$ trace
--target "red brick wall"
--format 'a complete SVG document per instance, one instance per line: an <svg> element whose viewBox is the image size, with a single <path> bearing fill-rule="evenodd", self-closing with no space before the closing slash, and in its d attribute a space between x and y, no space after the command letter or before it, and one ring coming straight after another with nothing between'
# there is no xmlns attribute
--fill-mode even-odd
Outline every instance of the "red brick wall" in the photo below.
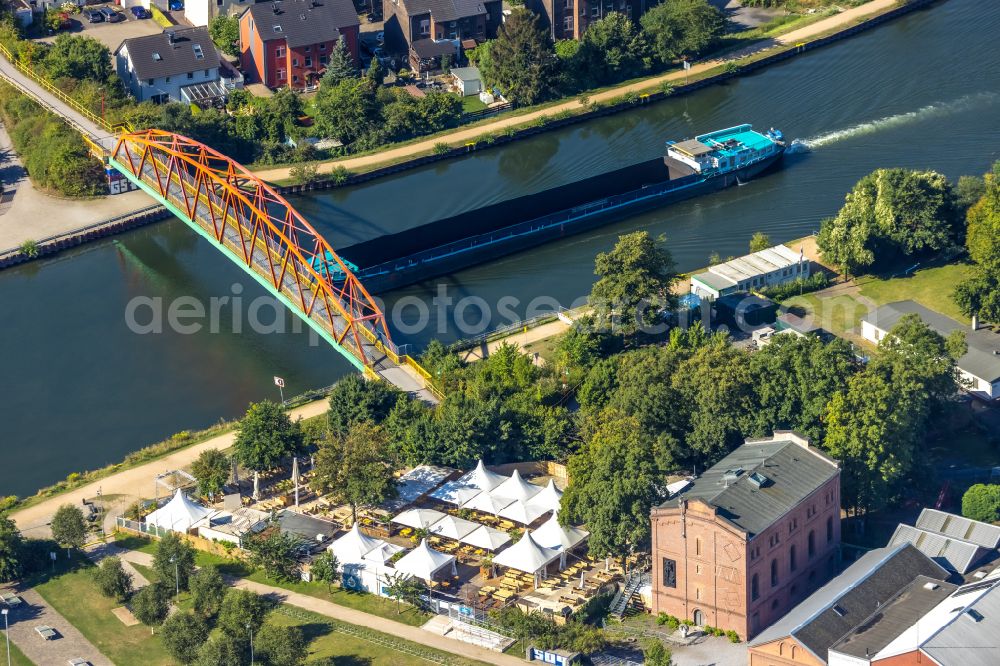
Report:
<svg viewBox="0 0 1000 666"><path fill-rule="evenodd" d="M250 82L264 82L263 44L260 38L260 33L256 29L250 30L252 19L249 11L242 15L240 23L241 65L244 72L249 75Z"/></svg>
<svg viewBox="0 0 1000 666"><path fill-rule="evenodd" d="M910 652L883 659L872 661L872 666L939 666L936 661L919 650L915 650Z"/></svg>

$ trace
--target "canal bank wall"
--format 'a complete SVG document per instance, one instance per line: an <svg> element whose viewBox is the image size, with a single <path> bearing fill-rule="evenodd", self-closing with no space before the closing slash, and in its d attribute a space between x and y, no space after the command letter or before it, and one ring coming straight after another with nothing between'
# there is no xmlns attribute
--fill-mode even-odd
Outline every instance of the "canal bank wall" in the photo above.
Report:
<svg viewBox="0 0 1000 666"><path fill-rule="evenodd" d="M821 48L869 30L902 16L927 7L942 0L910 0L904 4L828 35L799 43L741 65L731 60L735 67L690 83L673 86L669 92L660 91L638 94L625 95L622 101L571 114L564 112L549 117L543 121L497 135L487 135L477 141L434 154L417 157L368 171L336 178L327 178L306 184L273 186L281 194L296 194L347 187L372 181L387 176L476 152L501 146L546 132L631 110L651 103L692 93L710 86L721 84L738 77L756 72L770 65L787 60L797 55Z"/></svg>

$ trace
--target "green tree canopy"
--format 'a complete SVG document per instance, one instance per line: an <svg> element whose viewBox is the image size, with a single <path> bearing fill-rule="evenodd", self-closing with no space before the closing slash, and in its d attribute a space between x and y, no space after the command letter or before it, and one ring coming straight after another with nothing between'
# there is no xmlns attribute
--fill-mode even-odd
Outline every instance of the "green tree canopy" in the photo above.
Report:
<svg viewBox="0 0 1000 666"><path fill-rule="evenodd" d="M329 58L324 75L321 79L320 87L333 87L348 79L357 77L358 70L345 39L341 37L332 51Z"/></svg>
<svg viewBox="0 0 1000 666"><path fill-rule="evenodd" d="M328 587L328 591L332 589L332 584L339 579L340 575L338 571L340 564L335 555L329 550L324 550L321 554L314 559L311 565L310 571L312 579L318 582L326 583Z"/></svg>
<svg viewBox="0 0 1000 666"><path fill-rule="evenodd" d="M201 649L208 637L209 628L205 621L202 617L188 612L181 611L173 614L164 622L161 632L161 639L168 652L181 664L191 664L197 661Z"/></svg>
<svg viewBox="0 0 1000 666"><path fill-rule="evenodd" d="M208 565L198 569L189 579L189 588L192 595L193 607L196 612L206 617L212 617L219 612L222 602L228 588L217 567L213 565Z"/></svg>
<svg viewBox="0 0 1000 666"><path fill-rule="evenodd" d="M984 187L982 196L967 212L967 247L971 258L981 266L994 271L1000 271L1000 161L998 161L991 172L984 175Z"/></svg>
<svg viewBox="0 0 1000 666"><path fill-rule="evenodd" d="M229 589L223 600L216 624L223 632L235 638L241 642L248 641L249 635L247 625L257 635L270 608L268 601L263 597L250 591L237 589Z"/></svg>
<svg viewBox="0 0 1000 666"><path fill-rule="evenodd" d="M647 11L641 18L640 21L647 40L656 56L662 62L667 63L685 56L693 56L699 54L725 31L726 19L722 12L705 0L666 0Z"/></svg>
<svg viewBox="0 0 1000 666"><path fill-rule="evenodd" d="M953 298L964 315L970 317L977 317L983 320L995 322L1000 321L1000 270L991 270L977 266L970 277L957 284L953 293Z"/></svg>
<svg viewBox="0 0 1000 666"><path fill-rule="evenodd" d="M18 579L22 571L22 557L23 539L14 521L4 514L0 513L0 583L7 583Z"/></svg>
<svg viewBox="0 0 1000 666"><path fill-rule="evenodd" d="M153 634L155 627L161 625L167 617L169 610L170 591L165 584L157 582L148 585L140 590L131 599L131 611L140 622L150 627Z"/></svg>
<svg viewBox="0 0 1000 666"><path fill-rule="evenodd" d="M67 548L79 548L84 545L86 538L86 526L82 511L74 505L64 504L58 508L51 522L51 532L54 539L61 545Z"/></svg>
<svg viewBox="0 0 1000 666"><path fill-rule="evenodd" d="M227 55L235 57L239 56L241 52L240 47L240 35L239 20L235 17L224 15L220 15L214 17L209 20L208 28L210 36L213 42L221 51Z"/></svg>
<svg viewBox="0 0 1000 666"><path fill-rule="evenodd" d="M577 59L585 73L585 77L591 84L602 84L614 82L637 75L645 69L647 64L645 59L649 49L642 34L637 31L634 23L624 14L616 11L610 13L589 25L581 40L581 44Z"/></svg>
<svg viewBox="0 0 1000 666"><path fill-rule="evenodd" d="M595 260L595 273L599 278L592 287L590 299L597 321L603 324L609 324L615 321L624 333L634 333L640 324L649 325L657 323L660 309L672 307L676 301L672 288L677 279L673 258L664 245L665 239L653 239L647 231L637 231L620 237L612 251L599 253Z"/></svg>
<svg viewBox="0 0 1000 666"><path fill-rule="evenodd" d="M765 232L759 231L754 233L750 241L749 248L751 253L760 251L772 247L773 245L769 236Z"/></svg>
<svg viewBox="0 0 1000 666"><path fill-rule="evenodd" d="M392 476L393 456L385 429L367 422L357 424L344 436L333 435L321 444L317 455L315 473L311 483L316 492L329 494L351 505L355 518L357 507L363 505L376 505L395 495L396 489Z"/></svg>
<svg viewBox="0 0 1000 666"><path fill-rule="evenodd" d="M43 66L51 78L61 78L86 79L100 83L106 82L112 74L111 58L109 49L94 38L78 35L62 34L57 36L44 58Z"/></svg>
<svg viewBox="0 0 1000 666"><path fill-rule="evenodd" d="M198 484L198 489L200 493L212 499L221 491L229 478L232 466L230 459L218 449L207 449L199 454L191 466L191 472Z"/></svg>
<svg viewBox="0 0 1000 666"><path fill-rule="evenodd" d="M158 574L161 581L172 588L176 585L181 590L188 590L189 582L195 567L195 556L194 549L185 541L171 531L159 540L153 560L153 568Z"/></svg>
<svg viewBox="0 0 1000 666"><path fill-rule="evenodd" d="M529 105L541 101L550 95L555 73L556 61L552 40L548 31L541 25L538 15L523 7L515 7L500 26L496 39L488 43L489 56L480 60L480 70L489 87L497 87L510 102L517 105Z"/></svg>
<svg viewBox="0 0 1000 666"><path fill-rule="evenodd" d="M301 629L295 626L282 626L269 624L262 627L259 634L255 638L255 652L261 656L269 666L298 666L304 663L308 654L307 643Z"/></svg>
<svg viewBox="0 0 1000 666"><path fill-rule="evenodd" d="M365 380L362 375L356 373L348 375L337 382L329 396L329 408L327 415L330 430L333 434L342 436L347 434L355 425L366 422L380 424L387 416L402 394L386 382Z"/></svg>
<svg viewBox="0 0 1000 666"><path fill-rule="evenodd" d="M896 168L877 170L861 179L847 196L846 201L837 216L823 221L817 241L824 257L842 267L846 272L853 273L869 268L877 262L890 261L900 256L908 257L926 251L940 251L954 246L962 234L956 213L955 198L949 183L943 175L932 171L918 171Z"/></svg>
<svg viewBox="0 0 1000 666"><path fill-rule="evenodd" d="M248 662L248 658L244 655L244 646L249 645L246 638L241 639L234 635L221 634L205 642L200 648L195 662L196 666L243 666ZM246 634L246 629L241 629L242 634Z"/></svg>
<svg viewBox="0 0 1000 666"><path fill-rule="evenodd" d="M970 519L989 523L993 523L1000 519L1000 484L973 484L965 493L962 498L962 515Z"/></svg>
<svg viewBox="0 0 1000 666"><path fill-rule="evenodd" d="M370 140L380 123L380 109L376 94L377 86L374 81L366 77L358 78L350 77L331 83L322 82L314 102L316 113L316 129L322 136L336 139L345 144L357 142L363 147L367 144L363 140ZM329 75L330 69L324 77Z"/></svg>
<svg viewBox="0 0 1000 666"><path fill-rule="evenodd" d="M254 472L254 498L259 496L258 480L260 471L275 467L284 458L290 456L301 447L302 440L301 431L297 423L293 423L281 406L269 401L264 401L257 403L252 403L243 419L239 424L234 444L234 457L241 463Z"/></svg>
<svg viewBox="0 0 1000 666"><path fill-rule="evenodd" d="M291 581L297 578L298 565L296 551L301 544L300 540L289 534L283 532L277 524L273 524L262 532L248 536L244 540L244 546L250 553L250 561L252 565L263 569L266 575L275 580L282 581Z"/></svg>
<svg viewBox="0 0 1000 666"><path fill-rule="evenodd" d="M93 575L98 588L105 597L113 598L120 602L125 601L131 595L133 582L131 574L125 571L121 559L114 556L110 556L103 559Z"/></svg>

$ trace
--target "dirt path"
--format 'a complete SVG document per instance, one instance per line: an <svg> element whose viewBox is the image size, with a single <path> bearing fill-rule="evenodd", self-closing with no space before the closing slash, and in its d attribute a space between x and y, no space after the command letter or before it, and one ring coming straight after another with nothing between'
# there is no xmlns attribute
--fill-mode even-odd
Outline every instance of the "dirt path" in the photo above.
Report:
<svg viewBox="0 0 1000 666"><path fill-rule="evenodd" d="M82 500L96 497L99 489L103 495L124 495L124 504L131 503L142 494L147 497L151 496L155 476L160 473L182 468L188 465L203 451L210 449L224 449L232 446L236 435L233 431L212 438L201 443L183 449L159 459L112 475L74 490L58 495L15 513L11 516L25 535L31 537L48 536L48 523L58 507L64 504L80 505ZM291 419L306 418L324 413L327 408L326 400L319 400L289 411Z"/></svg>
<svg viewBox="0 0 1000 666"><path fill-rule="evenodd" d="M898 0L872 0L865 4L842 12L772 39L768 39L730 54L726 58L702 61L691 66L690 74L695 75L707 71L725 62L732 61L775 47L799 43L836 28L853 24L858 20L895 7ZM551 116L560 112L579 108L581 102L574 98L562 103L522 115L503 117L491 123L449 133L446 139L449 144L455 145L471 141L485 134L495 133L509 127L528 124L542 116ZM336 161L326 162L319 165L319 172L330 172L335 167L343 167L349 170L370 167L386 162L398 161L430 150L443 139L437 137L368 155ZM605 102L630 92L647 91L664 82L684 81L685 73L681 69L590 95L591 102ZM272 181L287 179L290 175L290 167L255 171L260 178Z"/></svg>

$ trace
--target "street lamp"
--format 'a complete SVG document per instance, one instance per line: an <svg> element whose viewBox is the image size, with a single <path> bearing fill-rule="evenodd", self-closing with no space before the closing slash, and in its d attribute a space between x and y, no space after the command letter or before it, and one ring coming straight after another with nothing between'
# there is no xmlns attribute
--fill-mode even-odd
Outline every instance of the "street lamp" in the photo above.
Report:
<svg viewBox="0 0 1000 666"><path fill-rule="evenodd" d="M179 568L178 570L179 565L175 557L171 557L169 561L175 564L175 596L179 596Z"/></svg>
<svg viewBox="0 0 1000 666"><path fill-rule="evenodd" d="M252 624L248 622L246 626L248 630L249 634L250 647L251 659L251 666L255 665L254 664L254 654L253 641Z"/></svg>
<svg viewBox="0 0 1000 666"><path fill-rule="evenodd" d="M7 662L8 666L11 666L10 644L9 633L9 622L8 617L9 609L5 608L0 611L4 617L5 627L6 648L7 656Z"/></svg>

